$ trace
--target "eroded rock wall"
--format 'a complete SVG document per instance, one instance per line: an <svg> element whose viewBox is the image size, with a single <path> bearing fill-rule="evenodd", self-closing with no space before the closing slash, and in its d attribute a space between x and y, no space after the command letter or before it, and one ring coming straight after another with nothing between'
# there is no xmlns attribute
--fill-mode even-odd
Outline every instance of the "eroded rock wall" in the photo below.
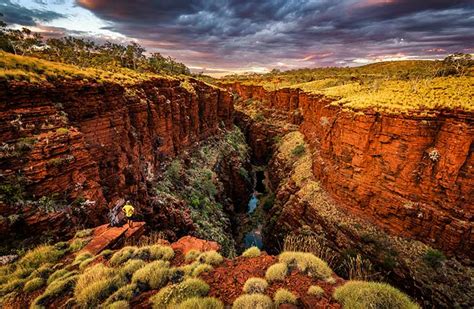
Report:
<svg viewBox="0 0 474 309"><path fill-rule="evenodd" d="M139 207L146 207L147 195L147 181L152 181L162 163L218 131L220 126L231 128L233 121L233 105L231 97L228 93L196 81L191 81L195 92L190 92L181 86L178 80L156 79L125 87L111 83L69 82L34 84L23 82L0 82L0 136L1 146L0 167L4 194L0 203L2 233L23 231L27 233L64 228L72 225L104 223L108 210L120 198L131 198Z"/></svg>
<svg viewBox="0 0 474 309"><path fill-rule="evenodd" d="M314 175L321 180L323 186L342 207L388 231L392 234L417 239L439 248L448 254L473 259L474 238L473 234L474 194L474 159L472 154L474 147L474 117L473 113L440 111L435 113L415 113L410 115L377 113L372 111L356 112L342 110L337 106L328 105L333 101L322 96L308 94L296 89L284 89L268 92L261 87L232 84L227 88L238 93L244 100L251 98L262 101L265 107L287 111L288 115L301 114L303 119L300 129L314 152L312 159Z"/></svg>

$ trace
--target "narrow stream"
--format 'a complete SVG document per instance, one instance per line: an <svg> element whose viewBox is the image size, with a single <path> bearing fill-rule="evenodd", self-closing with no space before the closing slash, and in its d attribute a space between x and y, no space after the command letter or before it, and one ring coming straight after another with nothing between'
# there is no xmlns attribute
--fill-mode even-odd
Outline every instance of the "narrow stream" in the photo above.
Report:
<svg viewBox="0 0 474 309"><path fill-rule="evenodd" d="M248 203L247 213L253 226L251 230L245 234L244 239L244 243L245 249L254 246L263 249L264 246L262 238L262 225L260 216L257 211L260 204L259 196L263 195L266 191L265 180L265 175L264 170L256 170L254 173L254 191L252 194Z"/></svg>

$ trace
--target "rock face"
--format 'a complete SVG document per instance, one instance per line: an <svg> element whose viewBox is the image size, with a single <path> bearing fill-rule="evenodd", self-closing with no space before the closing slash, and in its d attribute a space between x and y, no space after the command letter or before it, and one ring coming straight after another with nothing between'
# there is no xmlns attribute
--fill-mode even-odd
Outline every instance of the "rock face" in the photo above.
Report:
<svg viewBox="0 0 474 309"><path fill-rule="evenodd" d="M336 106L330 106L331 99L321 96L308 94L296 89L283 89L267 93L262 87L233 84L227 88L236 92L244 99L252 98L262 101L264 106L284 111L290 115L301 114L303 120L300 129L313 150L313 172L333 198L343 207L352 213L368 220L394 235L417 239L439 248L447 254L472 259L474 255L473 217L474 211L474 117L473 113L443 111L426 113L420 112L408 115L382 114L373 111L355 112L345 111Z"/></svg>
<svg viewBox="0 0 474 309"><path fill-rule="evenodd" d="M120 198L131 199L139 212L155 206L147 204L147 182L154 179L162 164L185 149L218 132L220 126L231 127L233 120L232 97L226 92L197 81L191 80L194 89L193 93L180 86L180 80L154 79L127 87L111 83L69 82L34 84L23 82L0 82L0 175L2 183L0 209L2 234L14 231L27 234L49 230L55 231L76 225L104 223L109 208ZM185 217L174 222L188 222Z"/></svg>

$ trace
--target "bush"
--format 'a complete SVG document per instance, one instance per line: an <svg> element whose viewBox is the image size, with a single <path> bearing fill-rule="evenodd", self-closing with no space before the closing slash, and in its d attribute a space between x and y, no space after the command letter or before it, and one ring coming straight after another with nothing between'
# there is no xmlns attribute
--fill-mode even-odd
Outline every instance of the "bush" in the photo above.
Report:
<svg viewBox="0 0 474 309"><path fill-rule="evenodd" d="M19 262L20 265L26 268L37 268L45 263L54 263L58 261L64 254L64 252L55 248L54 246L44 245L36 248L27 252L22 258Z"/></svg>
<svg viewBox="0 0 474 309"><path fill-rule="evenodd" d="M223 261L223 257L217 252L213 250L212 251L208 251L203 253L199 255L198 260L200 263L204 263L209 264L214 266L217 265L221 264Z"/></svg>
<svg viewBox="0 0 474 309"><path fill-rule="evenodd" d="M207 264L200 264L196 266L192 272L192 276L194 277L198 277L201 273L206 272L212 271L213 269L213 267L211 265Z"/></svg>
<svg viewBox="0 0 474 309"><path fill-rule="evenodd" d="M114 253L109 262L111 266L117 266L129 260L134 254L137 249L136 247L125 247L120 250L115 253Z"/></svg>
<svg viewBox="0 0 474 309"><path fill-rule="evenodd" d="M73 265L76 265L82 263L84 261L89 259L93 257L93 255L88 252L86 252L76 255L75 259L74 260Z"/></svg>
<svg viewBox="0 0 474 309"><path fill-rule="evenodd" d="M113 255L114 251L109 249L106 249L102 251L99 255L99 256L103 256L107 259L111 256Z"/></svg>
<svg viewBox="0 0 474 309"><path fill-rule="evenodd" d="M174 252L172 248L168 246L154 245L149 247L149 251L150 249L150 259L155 260L171 260L174 256Z"/></svg>
<svg viewBox="0 0 474 309"><path fill-rule="evenodd" d="M272 309L274 308L273 303L270 297L267 296L262 294L244 294L246 295L242 295L235 300L232 307L234 309L247 309L251 308L266 309Z"/></svg>
<svg viewBox="0 0 474 309"><path fill-rule="evenodd" d="M103 304L108 305L122 300L126 301L130 301L132 299L140 293L140 290L136 284L132 283L123 286L113 293Z"/></svg>
<svg viewBox="0 0 474 309"><path fill-rule="evenodd" d="M383 283L356 281L349 281L341 287L336 288L333 296L338 302L342 304L344 308L364 309L367 308L380 308L403 309L412 309L419 308L419 306L412 302L409 297L395 288L387 284Z"/></svg>
<svg viewBox="0 0 474 309"><path fill-rule="evenodd" d="M150 263L139 269L134 273L132 279L132 283L137 284L140 288L147 289L158 289L164 286L168 281L169 269L169 262L159 260Z"/></svg>
<svg viewBox="0 0 474 309"><path fill-rule="evenodd" d="M248 294L261 293L265 291L268 286L268 284L266 280L262 278L249 278L245 283L243 289L244 292Z"/></svg>
<svg viewBox="0 0 474 309"><path fill-rule="evenodd" d="M42 278L34 278L26 282L26 283L23 288L23 291L27 293L32 292L39 289L40 288L45 284L45 280Z"/></svg>
<svg viewBox="0 0 474 309"><path fill-rule="evenodd" d="M261 252L259 248L257 247L251 247L249 248L243 252L242 256L247 258L251 258L260 256Z"/></svg>
<svg viewBox="0 0 474 309"><path fill-rule="evenodd" d="M43 307L47 305L51 301L56 298L59 297L67 292L72 291L76 283L78 276L69 276L71 277L57 279L49 284L43 294L37 297L32 303L30 307L31 308Z"/></svg>
<svg viewBox="0 0 474 309"><path fill-rule="evenodd" d="M104 308L108 309L126 309L130 308L129 303L127 301L121 300L123 301L119 301L112 303Z"/></svg>
<svg viewBox="0 0 474 309"><path fill-rule="evenodd" d="M424 262L430 266L433 267L435 267L441 264L446 258L442 252L438 250L434 249L430 249L426 251L423 257Z"/></svg>
<svg viewBox="0 0 474 309"><path fill-rule="evenodd" d="M92 235L94 231L94 229L84 229L76 232L74 238L83 238L88 237Z"/></svg>
<svg viewBox="0 0 474 309"><path fill-rule="evenodd" d="M282 288L281 288L276 291L276 292L274 296L274 302L276 307L280 306L282 304L292 304L296 305L297 303L297 298L294 294L287 290Z"/></svg>
<svg viewBox="0 0 474 309"><path fill-rule="evenodd" d="M298 157L299 157L304 154L305 150L305 146L302 144L298 145L292 150L292 155Z"/></svg>
<svg viewBox="0 0 474 309"><path fill-rule="evenodd" d="M91 258L87 259L83 261L79 264L79 268L80 270L84 270L92 261L94 261L95 258Z"/></svg>
<svg viewBox="0 0 474 309"><path fill-rule="evenodd" d="M60 269L51 274L51 276L47 279L47 283L48 285L50 284L54 281L60 278L64 277L69 274L71 273L71 272L65 269Z"/></svg>
<svg viewBox="0 0 474 309"><path fill-rule="evenodd" d="M70 244L69 248L72 252L76 252L82 249L88 244L90 240L86 239L76 238L78 239L74 239Z"/></svg>
<svg viewBox="0 0 474 309"><path fill-rule="evenodd" d="M134 259L127 261L119 271L118 271L120 276L128 281L131 279L133 274L138 270L146 265L147 264L143 261L138 259Z"/></svg>
<svg viewBox="0 0 474 309"><path fill-rule="evenodd" d="M285 263L289 267L295 266L302 272L306 273L311 276L317 278L321 279L325 279L331 277L332 271L327 264L327 263L310 253L298 252L284 252L279 255L279 261Z"/></svg>
<svg viewBox="0 0 474 309"><path fill-rule="evenodd" d="M88 269L82 274L79 276L74 293L75 298L78 304L83 307L94 307L101 303L101 301L111 294L118 286L117 282L114 277L115 273L113 269L107 267L102 264L97 264Z"/></svg>
<svg viewBox="0 0 474 309"><path fill-rule="evenodd" d="M286 276L288 272L288 268L286 264L284 263L277 263L275 264L270 266L267 270L265 275L266 279L270 282L275 281L283 281Z"/></svg>
<svg viewBox="0 0 474 309"><path fill-rule="evenodd" d="M201 253L200 251L196 250L190 250L185 256L185 261L188 262L195 261Z"/></svg>
<svg viewBox="0 0 474 309"><path fill-rule="evenodd" d="M218 299L211 297L192 297L179 304L179 309L222 309L224 308L224 304Z"/></svg>
<svg viewBox="0 0 474 309"><path fill-rule="evenodd" d="M192 278L184 281L178 284L165 287L152 297L150 299L153 309L159 309L166 308L170 305L177 304L182 302L190 298L202 296L206 296L209 290L209 285L201 279Z"/></svg>
<svg viewBox="0 0 474 309"><path fill-rule="evenodd" d="M28 277L27 279L31 279L39 277L45 279L47 279L50 274L54 271L53 268L53 264L51 263L47 263L45 264L44 264L40 267L32 272Z"/></svg>
<svg viewBox="0 0 474 309"><path fill-rule="evenodd" d="M22 289L22 288L26 282L26 280L24 279L13 279L4 284L3 283L0 287L0 297L5 295L16 290L18 290Z"/></svg>
<svg viewBox="0 0 474 309"><path fill-rule="evenodd" d="M323 295L324 295L324 290L319 286L315 285L311 285L308 289L307 294L310 295L320 297Z"/></svg>

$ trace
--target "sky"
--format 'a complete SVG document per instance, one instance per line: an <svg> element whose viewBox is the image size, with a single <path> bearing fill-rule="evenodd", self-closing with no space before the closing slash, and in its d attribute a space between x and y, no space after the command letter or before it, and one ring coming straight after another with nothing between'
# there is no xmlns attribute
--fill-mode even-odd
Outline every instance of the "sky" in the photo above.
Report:
<svg viewBox="0 0 474 309"><path fill-rule="evenodd" d="M306 67L353 66L388 60L423 59L440 59L453 52L474 53L474 0L306 0L214 0L0 0L0 12L7 23L15 27L26 26L46 37L55 37L67 35L81 36L103 42L108 40L124 43L134 41L144 46L148 52L158 52L184 63L194 71L216 76L232 73L255 72L266 72L274 68L285 70Z"/></svg>

